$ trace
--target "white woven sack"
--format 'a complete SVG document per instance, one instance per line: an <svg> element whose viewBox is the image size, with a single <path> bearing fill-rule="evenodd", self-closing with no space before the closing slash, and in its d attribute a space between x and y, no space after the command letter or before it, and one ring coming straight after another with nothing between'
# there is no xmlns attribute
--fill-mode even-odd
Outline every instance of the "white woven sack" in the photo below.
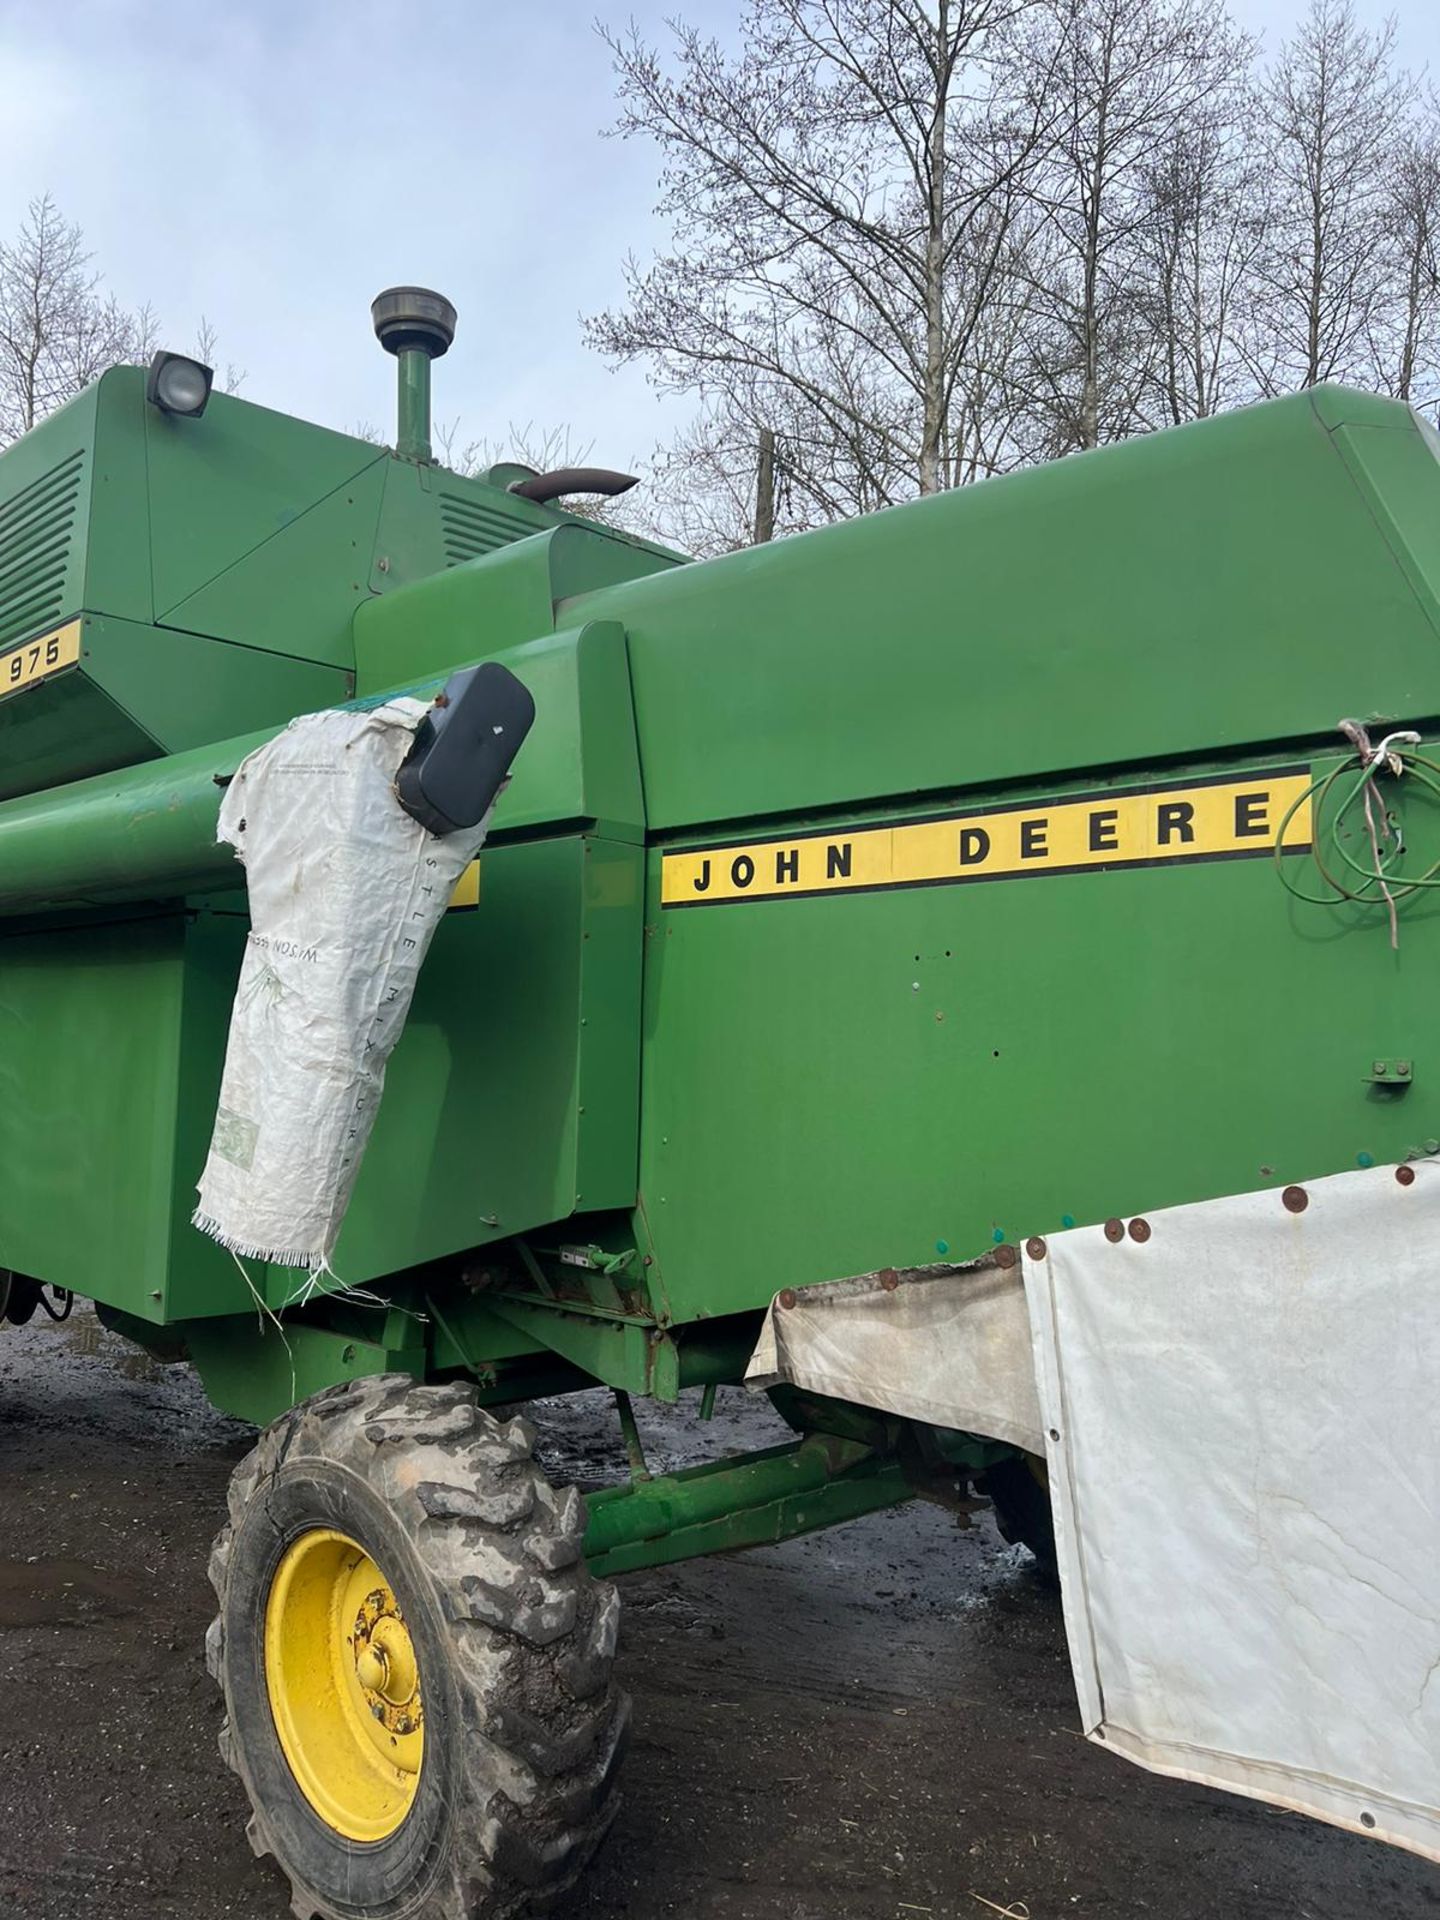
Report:
<svg viewBox="0 0 1440 1920"><path fill-rule="evenodd" d="M217 839L234 847L246 869L251 925L232 1013L218 1112L193 1223L231 1251L282 1266L327 1272L383 1090L386 1062L404 1026L421 963L458 878L484 840L489 821L440 839L422 828L398 805L393 782L427 707L402 697L365 711L329 711L303 716L241 763L220 808Z"/></svg>

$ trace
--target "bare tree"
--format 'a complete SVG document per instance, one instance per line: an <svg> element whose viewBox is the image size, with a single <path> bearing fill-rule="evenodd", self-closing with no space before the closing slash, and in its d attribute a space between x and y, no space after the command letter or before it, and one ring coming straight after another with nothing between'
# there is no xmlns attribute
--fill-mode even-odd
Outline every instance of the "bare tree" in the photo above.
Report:
<svg viewBox="0 0 1440 1920"><path fill-rule="evenodd" d="M1054 0L1033 27L1026 62L1032 92L1048 89L1059 112L1053 141L1034 177L1032 190L1046 222L1032 250L1030 274L1034 300L1029 402L1032 420L1050 424L1037 451L1053 453L1125 436L1146 424L1144 402L1167 346L1155 331L1155 249L1165 223L1156 224L1157 197L1170 197L1173 323L1185 321L1179 280L1196 182L1197 143L1217 101L1237 85L1252 45L1233 28L1219 0Z"/></svg>
<svg viewBox="0 0 1440 1920"><path fill-rule="evenodd" d="M629 524L636 532L702 558L733 551L751 544L756 534L757 433L748 420L722 412L718 405L702 411L663 448L657 450L648 470L646 487L630 510ZM789 514L783 451L777 447L772 537L795 530Z"/></svg>
<svg viewBox="0 0 1440 1920"><path fill-rule="evenodd" d="M836 414L819 415L788 388L739 386L728 395L717 395L649 461L646 490L626 500L627 527L690 553L705 557L806 530L885 504L884 500L856 498L856 481L868 458Z"/></svg>
<svg viewBox="0 0 1440 1920"><path fill-rule="evenodd" d="M1404 133L1391 168L1383 218L1391 254L1390 269L1396 291L1393 336L1388 352L1379 356L1381 372L1394 396L1434 410L1440 403L1440 104L1433 95L1426 101L1423 118Z"/></svg>
<svg viewBox="0 0 1440 1920"><path fill-rule="evenodd" d="M1396 288L1390 271L1393 169L1415 93L1414 81L1395 67L1393 20L1371 33L1357 23L1349 0L1314 0L1295 37L1285 44L1259 95L1268 134L1265 168L1270 191L1265 213L1266 238L1250 320L1248 358L1260 390L1271 393L1337 379L1372 383L1377 379L1376 345L1389 331Z"/></svg>
<svg viewBox="0 0 1440 1920"><path fill-rule="evenodd" d="M142 329L137 320L101 289L99 279L91 270L80 229L64 220L48 194L32 201L15 240L0 246L0 439L10 441L81 390L109 366L134 356Z"/></svg>
<svg viewBox="0 0 1440 1920"><path fill-rule="evenodd" d="M1326 378L1349 378L1440 407L1440 110L1395 63L1392 29L1362 30L1347 0L1321 0L1267 70L1218 0L747 0L733 54L681 24L667 53L612 36L625 131L658 144L671 246L644 269L631 263L626 306L590 322L590 339L616 358L648 360L660 385L700 397L689 427L652 464L651 520L679 543L710 552L785 533Z"/></svg>
<svg viewBox="0 0 1440 1920"><path fill-rule="evenodd" d="M222 367L218 365L219 347L218 331L206 316L202 314L197 330L194 354L201 362L215 370L215 383L221 391L231 394L238 394L246 376L245 371L227 360ZM146 346L145 352L153 351L153 346ZM149 331L154 332L153 319Z"/></svg>
<svg viewBox="0 0 1440 1920"><path fill-rule="evenodd" d="M1143 170L1141 220L1137 235L1136 262L1146 286L1141 308L1149 316L1154 338L1149 384L1137 403L1146 425L1167 425L1208 416L1252 391L1237 340L1254 265L1264 238L1257 153L1242 126L1249 92L1231 86L1186 119Z"/></svg>
<svg viewBox="0 0 1440 1920"><path fill-rule="evenodd" d="M676 25L670 63L636 36L609 37L619 77L622 132L653 138L664 158L662 211L672 226L675 246L645 269L630 264L627 306L590 322L590 339L618 360L649 359L661 384L717 401L728 426L734 414L789 440L791 485L853 512L952 484L970 455L960 433L969 356L1023 204L1020 182L1040 139L1044 94L1018 108L999 94L995 80L1008 34L1036 0L748 0L735 57L690 27Z"/></svg>
<svg viewBox="0 0 1440 1920"><path fill-rule="evenodd" d="M122 307L93 270L80 227L65 220L48 193L33 200L13 241L0 244L0 445L16 439L116 364L147 361L159 342L160 325L149 303L132 312ZM217 346L215 329L202 318L196 350L198 357L212 364ZM244 376L227 365L217 384L233 392Z"/></svg>

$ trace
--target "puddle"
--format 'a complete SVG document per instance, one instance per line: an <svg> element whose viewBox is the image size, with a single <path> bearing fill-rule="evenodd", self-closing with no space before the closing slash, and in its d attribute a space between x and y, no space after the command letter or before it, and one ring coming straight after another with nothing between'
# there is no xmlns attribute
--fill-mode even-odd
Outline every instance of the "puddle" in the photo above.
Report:
<svg viewBox="0 0 1440 1920"><path fill-rule="evenodd" d="M59 1327L59 1336L67 1351L80 1358L102 1360L111 1370L127 1380L148 1383L162 1380L166 1369L147 1352L102 1327L93 1311L78 1306L70 1318Z"/></svg>

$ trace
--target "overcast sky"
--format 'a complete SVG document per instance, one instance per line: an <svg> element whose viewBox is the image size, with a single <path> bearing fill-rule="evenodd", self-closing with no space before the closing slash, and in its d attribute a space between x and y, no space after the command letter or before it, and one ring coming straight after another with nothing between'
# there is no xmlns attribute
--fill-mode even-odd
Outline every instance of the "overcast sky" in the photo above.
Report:
<svg viewBox="0 0 1440 1920"><path fill-rule="evenodd" d="M98 267L124 302L156 306L167 345L189 347L202 312L219 330L222 354L246 370L245 397L347 429L366 419L388 434L393 417L392 366L369 332L368 301L384 285L411 280L445 291L461 312L456 347L435 370L436 417L460 421L462 437L504 437L508 423L571 427L608 464L641 458L677 416L651 393L640 370L611 371L584 347L579 316L618 299L625 253L645 254L654 234L655 160L644 144L602 138L613 113L609 55L593 29L595 13L658 33L673 12L723 32L739 11L732 0L197 0L0 0L0 234L14 232L29 197L47 191L84 230ZM1405 57L1440 74L1440 7L1435 0L1403 0L1398 12ZM1231 0L1236 17L1275 44L1297 16L1301 0ZM1376 22L1390 10L1379 0L1358 0L1360 13Z"/></svg>

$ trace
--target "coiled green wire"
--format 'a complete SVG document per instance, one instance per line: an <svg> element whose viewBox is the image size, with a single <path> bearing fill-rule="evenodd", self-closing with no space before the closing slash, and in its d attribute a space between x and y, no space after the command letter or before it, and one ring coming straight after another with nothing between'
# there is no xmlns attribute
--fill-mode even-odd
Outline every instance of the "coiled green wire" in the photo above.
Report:
<svg viewBox="0 0 1440 1920"><path fill-rule="evenodd" d="M1404 844L1395 838L1396 818L1376 783L1387 762L1380 758L1365 759L1356 754L1313 782L1286 810L1272 852L1281 882L1294 897L1313 904L1332 905L1339 899L1365 904L1395 903L1416 892L1440 886L1440 857L1418 873L1404 872ZM1285 835L1294 816L1313 799L1311 857L1330 893L1311 892L1293 881L1285 859ZM1369 788L1391 833L1378 861L1358 861L1340 841L1340 832L1358 802L1360 813L1359 834L1364 845L1371 839L1363 817L1364 795ZM1411 750L1390 749L1392 756L1401 762L1404 778L1412 778L1440 802L1440 764ZM1333 858L1358 877L1359 885L1332 872L1322 851L1322 838L1333 845ZM1346 774L1355 776L1339 800L1327 830L1321 831L1329 801Z"/></svg>

